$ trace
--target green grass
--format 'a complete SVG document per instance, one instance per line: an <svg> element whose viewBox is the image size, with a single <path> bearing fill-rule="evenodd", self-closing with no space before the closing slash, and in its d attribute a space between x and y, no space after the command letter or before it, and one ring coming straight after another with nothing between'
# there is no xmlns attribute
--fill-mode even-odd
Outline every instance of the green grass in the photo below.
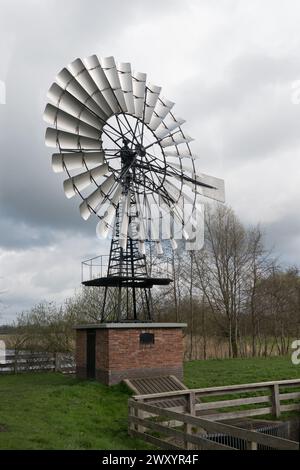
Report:
<svg viewBox="0 0 300 470"><path fill-rule="evenodd" d="M130 449L144 449L148 446L141 441L130 438L127 434L127 401L130 395L125 386L120 385L109 388L101 384L90 381L80 381L72 377L51 373L0 376L0 449ZM192 388L293 378L300 378L300 366L293 366L288 358L272 358L268 359L245 359L194 361L185 364L185 383Z"/></svg>
<svg viewBox="0 0 300 470"><path fill-rule="evenodd" d="M290 357L272 357L268 358L218 359L206 361L192 361L185 364L185 375L184 380L186 385L190 388L197 388L261 382L290 379L300 379L300 367L292 364ZM217 399L222 400L253 396L266 395L267 391L258 391L220 395ZM231 407L230 411L255 408L262 408L268 406L264 403L258 404ZM281 419L288 419L299 414L296 411L281 413ZM201 398L203 402L216 401L215 395ZM274 419L269 415L261 415L256 419ZM225 412L229 410L228 408L220 408L219 412ZM284 392L290 392L291 390L280 389ZM285 404L294 402L290 400L285 402ZM294 388L293 391L299 391L299 388Z"/></svg>
<svg viewBox="0 0 300 470"><path fill-rule="evenodd" d="M272 357L268 358L215 359L204 361L192 361L185 364L184 382L190 388L197 388L258 382L300 378L300 365L297 366L292 364L290 357Z"/></svg>
<svg viewBox="0 0 300 470"><path fill-rule="evenodd" d="M131 438L127 434L127 401L129 397L129 393L125 387L121 385L109 388L96 382L80 381L60 374L48 373L28 374L4 376L0 376L0 432L0 449L145 449L145 443Z"/></svg>

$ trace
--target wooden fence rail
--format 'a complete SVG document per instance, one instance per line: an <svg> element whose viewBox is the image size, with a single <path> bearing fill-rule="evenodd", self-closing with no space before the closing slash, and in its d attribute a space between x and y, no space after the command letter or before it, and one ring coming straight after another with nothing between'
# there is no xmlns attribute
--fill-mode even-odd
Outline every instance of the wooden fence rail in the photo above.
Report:
<svg viewBox="0 0 300 470"><path fill-rule="evenodd" d="M5 359L0 361L0 375L10 373L28 372L51 371L73 372L75 369L75 364L73 355L69 354L61 353L33 352L26 352L28 351L20 353L10 353L5 356Z"/></svg>
<svg viewBox="0 0 300 470"><path fill-rule="evenodd" d="M222 449L226 450L235 448L207 439L203 433L217 433L246 441L246 447L255 451L258 445L279 449L299 450L299 443L285 439L219 422L220 420L272 414L277 419L283 411L300 410L300 379L289 380L197 389L184 390L135 396L129 400L129 433L145 440L159 447L170 448ZM186 404L178 406L178 398ZM266 403L268 406L252 407L257 404L262 405ZM233 410L234 407L244 408L241 410ZM157 433L164 436L166 438L157 437ZM243 397L229 395L248 395ZM170 406L173 400L175 406ZM285 403L292 400L294 403ZM215 401L210 401L212 396Z"/></svg>
<svg viewBox="0 0 300 470"><path fill-rule="evenodd" d="M287 380L236 385L217 387L213 387L198 389L181 390L147 395L141 395L135 396L135 399L140 401L149 402L154 405L162 403L167 400L188 397L189 402L194 401L195 411L197 415L203 415L211 420L216 420L238 418L271 414L278 419L281 413L287 411L300 410L300 379ZM228 408L249 406L242 410L224 410ZM269 406L253 408L252 405L265 403ZM230 395L241 395L240 394L255 395L244 397L235 397L231 398ZM185 411L184 407L176 407L176 411ZM297 400L297 402L291 403L283 403L292 400ZM211 401L211 397L215 397L215 401ZM299 389L293 392L294 387ZM209 409L212 413L207 413ZM262 395L259 393L267 393ZM202 400L210 400L205 402Z"/></svg>

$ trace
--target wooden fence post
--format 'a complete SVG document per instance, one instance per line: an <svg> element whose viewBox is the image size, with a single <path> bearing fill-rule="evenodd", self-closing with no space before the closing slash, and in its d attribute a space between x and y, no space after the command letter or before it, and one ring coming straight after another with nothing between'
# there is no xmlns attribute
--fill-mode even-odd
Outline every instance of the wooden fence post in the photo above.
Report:
<svg viewBox="0 0 300 470"><path fill-rule="evenodd" d="M274 383L271 388L271 392L272 394L271 398L272 406L272 413L277 419L278 417L279 419L281 410L280 409L280 402L279 385L278 383Z"/></svg>
<svg viewBox="0 0 300 470"><path fill-rule="evenodd" d="M133 399L129 399L128 402L128 434L131 435L131 431L134 430L135 426L134 425L131 421L130 418L135 415L135 411L131 404L132 400Z"/></svg>
<svg viewBox="0 0 300 470"><path fill-rule="evenodd" d="M54 370L55 372L59 372L61 370L60 359L60 355L57 351L55 354L54 352Z"/></svg>
<svg viewBox="0 0 300 470"><path fill-rule="evenodd" d="M135 413L136 417L142 419L146 418L145 417L145 413L141 410L137 408L136 407ZM145 432L145 428L139 424L137 424L136 429L137 431L141 433ZM144 402L144 400L141 400L136 403Z"/></svg>
<svg viewBox="0 0 300 470"><path fill-rule="evenodd" d="M15 350L14 359L14 373L15 375L18 371L18 351Z"/></svg>
<svg viewBox="0 0 300 470"><path fill-rule="evenodd" d="M195 392L191 391L190 391L187 396L187 411L190 415L195 416L196 414L195 407L196 401ZM185 429L185 433L192 434L192 426L193 425L186 423L184 427ZM193 444L186 440L185 443L185 448L188 450L193 450L194 446Z"/></svg>
<svg viewBox="0 0 300 470"><path fill-rule="evenodd" d="M258 450L258 447L257 442L252 441L248 441L246 445L247 450Z"/></svg>

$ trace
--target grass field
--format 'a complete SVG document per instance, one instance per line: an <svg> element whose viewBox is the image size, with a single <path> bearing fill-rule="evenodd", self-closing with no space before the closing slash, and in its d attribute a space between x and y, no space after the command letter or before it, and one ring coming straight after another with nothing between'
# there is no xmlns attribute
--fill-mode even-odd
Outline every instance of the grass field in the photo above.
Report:
<svg viewBox="0 0 300 470"><path fill-rule="evenodd" d="M268 358L253 358L231 359L213 359L205 361L193 361L185 363L185 369L184 380L186 385L190 388L198 388L212 386L239 384L254 382L259 382L277 380L300 378L300 365L297 366L292 364L290 357L272 357Z"/></svg>
<svg viewBox="0 0 300 470"><path fill-rule="evenodd" d="M109 388L95 382L80 381L68 376L51 373L42 373L38 374L27 374L0 376L0 449L146 449L146 443L127 437L127 401L130 394L124 386L120 385ZM234 359L199 361L193 361L185 364L185 383L190 387L198 387L294 378L300 378L300 366L293 366L288 358L271 358L269 359Z"/></svg>

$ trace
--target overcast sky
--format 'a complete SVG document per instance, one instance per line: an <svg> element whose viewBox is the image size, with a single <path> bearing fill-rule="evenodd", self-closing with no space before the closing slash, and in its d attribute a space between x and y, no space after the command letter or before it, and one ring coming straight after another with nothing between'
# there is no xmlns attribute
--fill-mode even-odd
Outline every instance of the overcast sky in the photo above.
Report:
<svg viewBox="0 0 300 470"><path fill-rule="evenodd" d="M95 237L96 218L85 223L78 212L79 200L68 200L63 196L62 177L53 173L51 167L51 149L45 148L42 115L47 100L46 93L58 71L77 57L85 57L95 53L103 57L113 55L117 61L130 62L136 71L146 72L150 81L163 87L163 95L175 102L177 115L186 118L185 129L196 139L192 144L193 152L199 155L203 172L225 179L227 200L245 224L262 224L268 246L274 246L283 263L300 264L300 106L297 102L297 82L300 78L300 0L134 0L0 0L0 131L1 153L0 186L0 261L1 322L12 321L16 314L41 300L61 301L80 287L80 261L86 258L107 252L108 245ZM4 104L3 83L6 87L6 104Z"/></svg>

